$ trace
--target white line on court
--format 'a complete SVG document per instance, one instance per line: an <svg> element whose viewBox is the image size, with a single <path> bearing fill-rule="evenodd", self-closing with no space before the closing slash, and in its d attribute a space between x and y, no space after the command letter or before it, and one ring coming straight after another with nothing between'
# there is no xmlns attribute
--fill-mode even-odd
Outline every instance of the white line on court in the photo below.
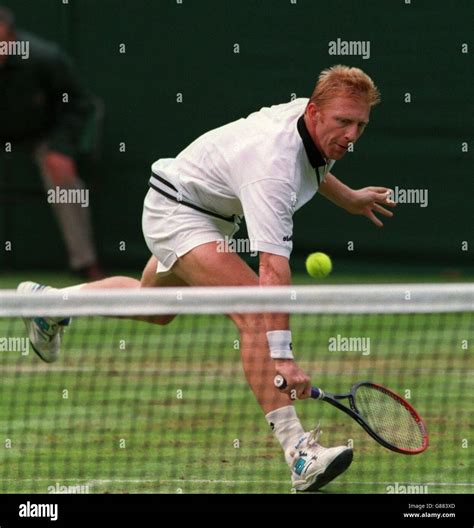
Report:
<svg viewBox="0 0 474 528"><path fill-rule="evenodd" d="M28 479L0 479L0 483L5 482L82 482L89 485L100 484L125 483L149 483L164 484L169 483L194 484L229 484L233 485L244 484L289 484L289 480L221 480L199 479L98 479L61 478L57 479L51 478L32 478ZM447 487L447 486L474 487L474 482L399 482L399 484L421 485ZM375 486L382 485L393 485L393 481L370 482L358 481L346 481L342 482L334 482L330 485L371 485Z"/></svg>

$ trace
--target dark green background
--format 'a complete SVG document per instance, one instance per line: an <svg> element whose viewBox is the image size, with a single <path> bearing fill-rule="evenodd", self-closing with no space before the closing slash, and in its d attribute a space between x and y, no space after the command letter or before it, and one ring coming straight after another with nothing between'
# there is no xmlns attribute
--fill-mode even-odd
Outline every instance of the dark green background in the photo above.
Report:
<svg viewBox="0 0 474 528"><path fill-rule="evenodd" d="M141 232L141 210L151 163L159 157L173 157L199 134L265 106L290 100L291 94L309 97L320 70L338 62L361 67L374 78L382 93L383 103L373 111L369 127L354 151L336 164L333 173L354 188L370 185L428 189L430 206L400 205L395 216L380 231L366 219L349 215L319 196L295 216L294 254L297 258L321 249L342 260L394 263L412 259L424 265L443 263L458 267L472 264L472 249L461 251L462 241L473 243L473 91L474 84L472 31L474 12L473 0L413 0L408 6L404 0L297 0L296 5L287 0L183 0L182 6L174 0L71 0L67 6L56 0L0 0L15 11L19 26L62 45L72 55L87 86L105 101L106 113L101 162L83 165L83 176L90 186L97 242L102 261L110 268L141 267L148 254ZM44 196L4 200L0 200L0 265L18 268L66 268L67 261L58 230ZM18 185L41 186L33 164L16 154L0 165ZM371 41L370 60L355 56L329 56L328 42L337 39ZM14 250L6 254L3 241L12 240ZM119 142L126 142L127 153L119 153ZM469 153L461 152L461 143L469 142ZM469 44L469 54L461 54L462 43ZM183 93L184 103L176 103L176 93ZM126 54L119 54L119 44L126 43ZM120 240L126 242L127 251L119 251ZM347 251L348 241L354 241L355 251ZM411 94L412 103L403 102L406 92ZM240 55L233 52L234 43L240 44Z"/></svg>

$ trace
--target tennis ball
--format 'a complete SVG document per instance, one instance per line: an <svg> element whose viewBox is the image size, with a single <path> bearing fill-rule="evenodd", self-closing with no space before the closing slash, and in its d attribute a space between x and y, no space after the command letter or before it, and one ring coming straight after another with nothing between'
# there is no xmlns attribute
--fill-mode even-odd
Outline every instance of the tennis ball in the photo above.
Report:
<svg viewBox="0 0 474 528"><path fill-rule="evenodd" d="M323 278L330 274L332 270L332 262L329 256L324 253L320 252L316 252L309 255L306 260L306 270L310 276L318 279Z"/></svg>

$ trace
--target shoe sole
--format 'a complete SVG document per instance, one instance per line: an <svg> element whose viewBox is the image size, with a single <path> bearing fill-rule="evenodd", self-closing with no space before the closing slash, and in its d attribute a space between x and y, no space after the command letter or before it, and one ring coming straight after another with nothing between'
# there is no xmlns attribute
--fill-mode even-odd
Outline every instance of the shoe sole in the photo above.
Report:
<svg viewBox="0 0 474 528"><path fill-rule="evenodd" d="M41 360L47 363L51 363L55 362L58 358L56 357L52 359L46 359L34 346L30 341L31 346L33 350L38 356Z"/></svg>
<svg viewBox="0 0 474 528"><path fill-rule="evenodd" d="M33 293L38 290L45 288L47 286L41 284L30 281L26 281L19 284L17 288L17 292L22 293ZM56 356L52 358L47 358L35 347L33 343L29 337L30 331L29 322L31 318L22 318L26 328L29 340L30 345L33 350L41 360L47 363L51 363L56 362L59 356Z"/></svg>
<svg viewBox="0 0 474 528"><path fill-rule="evenodd" d="M33 343L29 337L29 331L30 331L27 318L23 318L23 321L25 325L28 335L28 339L32 349L37 355L41 360L47 363L51 363L55 362L58 358L59 357L55 357L51 359L46 359L35 347Z"/></svg>
<svg viewBox="0 0 474 528"><path fill-rule="evenodd" d="M319 489L327 484L346 470L350 465L353 459L353 451L350 449L343 452L332 461L329 465L324 472L318 475L314 483L302 492L308 492L315 491Z"/></svg>

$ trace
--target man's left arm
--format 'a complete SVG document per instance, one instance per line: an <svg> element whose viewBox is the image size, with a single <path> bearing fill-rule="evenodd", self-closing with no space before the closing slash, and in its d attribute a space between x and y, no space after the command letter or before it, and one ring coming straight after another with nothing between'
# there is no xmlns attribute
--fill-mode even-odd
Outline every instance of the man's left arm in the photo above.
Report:
<svg viewBox="0 0 474 528"><path fill-rule="evenodd" d="M391 200L390 196L392 192L389 188L372 186L356 190L350 188L329 172L319 187L319 192L325 197L340 207L352 214L366 216L377 226L382 228L383 224L373 213L379 213L387 217L392 217L394 214L383 206L395 207L396 203Z"/></svg>

